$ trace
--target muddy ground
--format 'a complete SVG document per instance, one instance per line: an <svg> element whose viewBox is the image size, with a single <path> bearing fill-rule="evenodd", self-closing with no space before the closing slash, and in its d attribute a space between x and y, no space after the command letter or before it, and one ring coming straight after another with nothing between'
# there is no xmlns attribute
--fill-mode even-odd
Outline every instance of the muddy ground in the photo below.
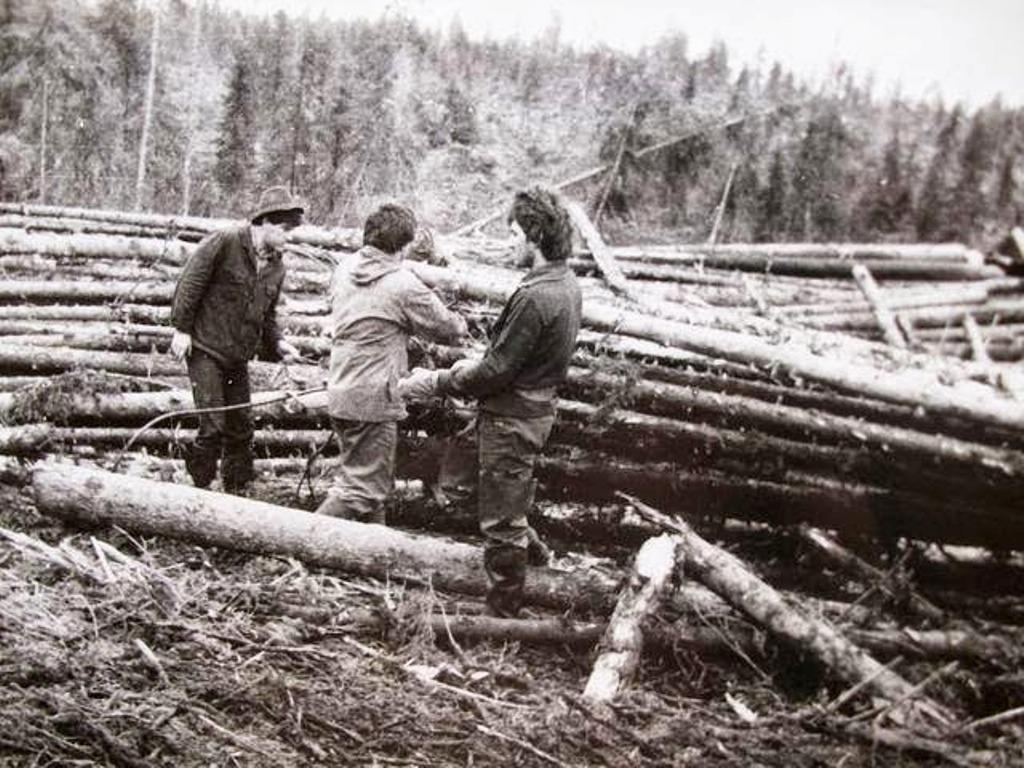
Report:
<svg viewBox="0 0 1024 768"><path fill-rule="evenodd" d="M120 530L75 531L39 515L25 492L0 485L0 524L15 536L0 538L0 765L5 766L390 766L626 766L777 766L1024 765L1024 730L1014 724L941 734L941 741L918 740L899 749L885 743L890 731L872 731L871 701L863 697L826 714L826 706L849 687L824 676L812 664L766 640L763 655L704 657L677 647L646 655L637 681L612 707L598 711L579 701L595 651L570 647L455 642L433 636L423 619L431 613L472 614L482 610L477 601L417 588L309 570L296 561L196 547L164 539L140 539ZM1015 658L959 665L928 688L932 696L954 710L962 724L1021 704L1022 683ZM909 661L899 668L912 680L921 680L941 664ZM381 618L375 630L352 620L369 610Z"/></svg>

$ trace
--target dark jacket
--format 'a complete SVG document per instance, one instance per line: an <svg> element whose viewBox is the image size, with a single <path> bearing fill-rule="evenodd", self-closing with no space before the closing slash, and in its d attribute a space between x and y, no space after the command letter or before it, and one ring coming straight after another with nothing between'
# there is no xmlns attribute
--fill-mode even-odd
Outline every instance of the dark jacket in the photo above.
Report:
<svg viewBox="0 0 1024 768"><path fill-rule="evenodd" d="M481 410L498 414L528 417L552 414L554 389L564 381L580 327L583 297L575 277L565 262L552 262L533 270L525 276L505 306L491 333L490 344L482 360L475 364L455 371L443 371L438 384L441 393L478 397Z"/></svg>
<svg viewBox="0 0 1024 768"><path fill-rule="evenodd" d="M272 256L259 272L249 225L220 230L204 238L185 264L174 294L171 317L173 328L191 335L195 347L211 355L224 365L235 366L246 362L258 354L261 359L278 360L277 344L281 337L276 318L276 309L285 272L279 256Z"/></svg>
<svg viewBox="0 0 1024 768"><path fill-rule="evenodd" d="M466 323L460 316L447 309L437 296L415 275L403 265L401 254L389 254L372 246L364 246L354 257L338 267L332 281L330 331L332 346L328 383L328 408L332 417L355 421L373 422L402 420L407 415L404 403L393 391L394 384L408 372L406 343L411 334L451 344L466 332Z"/></svg>

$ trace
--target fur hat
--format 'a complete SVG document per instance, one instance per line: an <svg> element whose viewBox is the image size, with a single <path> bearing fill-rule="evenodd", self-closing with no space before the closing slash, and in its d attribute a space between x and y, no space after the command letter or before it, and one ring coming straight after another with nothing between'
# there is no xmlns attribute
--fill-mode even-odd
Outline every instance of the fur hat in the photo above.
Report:
<svg viewBox="0 0 1024 768"><path fill-rule="evenodd" d="M266 189L261 194L255 211L250 215L249 220L256 225L262 217L274 213L297 212L301 216L305 211L305 204L297 197L293 197L285 186L274 186Z"/></svg>

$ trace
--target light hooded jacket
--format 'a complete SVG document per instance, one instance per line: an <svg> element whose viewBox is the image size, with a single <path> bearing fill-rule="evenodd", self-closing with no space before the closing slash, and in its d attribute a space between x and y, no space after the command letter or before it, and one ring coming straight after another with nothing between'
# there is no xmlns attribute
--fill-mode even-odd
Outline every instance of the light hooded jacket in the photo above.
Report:
<svg viewBox="0 0 1024 768"><path fill-rule="evenodd" d="M331 417L353 421L376 422L401 420L407 415L402 399L394 393L395 383L408 372L406 343L409 337L415 335L443 343L453 343L467 331L464 319L447 309L436 295L419 278L403 265L400 254L389 254L372 246L364 246L348 263L340 265L332 278L330 332L332 346L328 379L328 407Z"/></svg>

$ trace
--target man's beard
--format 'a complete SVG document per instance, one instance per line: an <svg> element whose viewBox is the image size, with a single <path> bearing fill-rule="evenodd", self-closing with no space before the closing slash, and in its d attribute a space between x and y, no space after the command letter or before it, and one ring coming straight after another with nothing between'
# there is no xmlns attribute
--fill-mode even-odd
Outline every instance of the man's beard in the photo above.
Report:
<svg viewBox="0 0 1024 768"><path fill-rule="evenodd" d="M526 269L531 269L535 264L535 256L534 249L525 243L517 255L515 264L517 268Z"/></svg>

